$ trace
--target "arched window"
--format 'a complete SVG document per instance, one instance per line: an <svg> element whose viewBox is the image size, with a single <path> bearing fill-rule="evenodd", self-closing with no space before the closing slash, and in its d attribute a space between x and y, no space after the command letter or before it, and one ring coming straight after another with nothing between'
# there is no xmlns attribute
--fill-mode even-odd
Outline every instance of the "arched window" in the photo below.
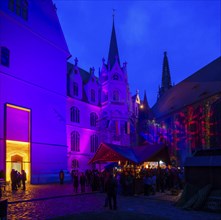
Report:
<svg viewBox="0 0 221 220"><path fill-rule="evenodd" d="M95 102L96 98L95 97L95 90L93 89L91 89L91 101L94 102Z"/></svg>
<svg viewBox="0 0 221 220"><path fill-rule="evenodd" d="M74 106L71 108L71 120L72 122L76 122L79 123L80 121L80 112L78 108Z"/></svg>
<svg viewBox="0 0 221 220"><path fill-rule="evenodd" d="M5 47L1 47L1 55L0 53L1 60L1 64L4 66L9 67L9 49Z"/></svg>
<svg viewBox="0 0 221 220"><path fill-rule="evenodd" d="M74 96L78 96L78 85L75 81L73 84L73 94Z"/></svg>
<svg viewBox="0 0 221 220"><path fill-rule="evenodd" d="M113 100L115 101L119 101L119 93L116 89L114 92L113 90Z"/></svg>
<svg viewBox="0 0 221 220"><path fill-rule="evenodd" d="M71 151L80 152L80 136L78 132L77 131L73 131L71 134Z"/></svg>
<svg viewBox="0 0 221 220"><path fill-rule="evenodd" d="M98 147L98 136L95 134L94 134L90 137L91 151L92 153L96 152L96 151Z"/></svg>
<svg viewBox="0 0 221 220"><path fill-rule="evenodd" d="M72 160L72 168L74 169L79 168L79 161L77 159L73 159L75 160Z"/></svg>
<svg viewBox="0 0 221 220"><path fill-rule="evenodd" d="M90 125L94 127L96 127L98 117L96 113L95 114L94 112L90 114Z"/></svg>

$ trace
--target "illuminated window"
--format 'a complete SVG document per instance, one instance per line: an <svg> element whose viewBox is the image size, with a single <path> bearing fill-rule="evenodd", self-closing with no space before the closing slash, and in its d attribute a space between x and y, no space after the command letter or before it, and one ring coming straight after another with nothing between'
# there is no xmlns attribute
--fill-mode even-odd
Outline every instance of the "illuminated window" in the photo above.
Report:
<svg viewBox="0 0 221 220"><path fill-rule="evenodd" d="M119 93L116 89L114 92L113 90L113 100L115 101L119 101Z"/></svg>
<svg viewBox="0 0 221 220"><path fill-rule="evenodd" d="M79 164L78 160L74 159L73 161L72 159L72 168L79 168Z"/></svg>
<svg viewBox="0 0 221 220"><path fill-rule="evenodd" d="M71 110L71 121L74 122L79 123L80 121L80 112L78 108L76 107L72 107Z"/></svg>
<svg viewBox="0 0 221 220"><path fill-rule="evenodd" d="M91 151L92 153L96 152L98 147L98 136L95 134L94 134L90 137Z"/></svg>
<svg viewBox="0 0 221 220"><path fill-rule="evenodd" d="M96 113L91 113L90 116L90 124L91 126L96 127L98 117Z"/></svg>
<svg viewBox="0 0 221 220"><path fill-rule="evenodd" d="M73 84L73 94L74 96L78 96L78 85L75 81Z"/></svg>
<svg viewBox="0 0 221 220"><path fill-rule="evenodd" d="M93 89L91 89L91 101L94 102L95 102L95 90Z"/></svg>
<svg viewBox="0 0 221 220"><path fill-rule="evenodd" d="M21 17L25 20L28 20L28 1L26 0L9 0L8 3L8 7L10 11L11 9L11 11L16 13L17 15Z"/></svg>
<svg viewBox="0 0 221 220"><path fill-rule="evenodd" d="M71 134L71 151L80 152L80 136L78 132L77 131L73 131Z"/></svg>
<svg viewBox="0 0 221 220"><path fill-rule="evenodd" d="M8 49L5 47L1 47L1 64L4 66L9 67L9 54L10 54Z"/></svg>

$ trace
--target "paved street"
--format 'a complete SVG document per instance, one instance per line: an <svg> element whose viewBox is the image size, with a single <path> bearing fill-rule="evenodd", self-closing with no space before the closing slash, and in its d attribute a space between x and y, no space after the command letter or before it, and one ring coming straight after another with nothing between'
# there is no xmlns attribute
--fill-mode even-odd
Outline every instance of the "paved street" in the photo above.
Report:
<svg viewBox="0 0 221 220"><path fill-rule="evenodd" d="M8 199L8 219L51 219L106 219L126 219L124 220L133 219L169 219L176 220L174 219L185 220L221 220L221 213L213 213L198 211L189 211L183 210L174 206L173 203L177 198L167 194L157 193L156 195L147 197L142 195L130 197L118 196L118 210L113 211L103 207L104 204L105 194L97 192L93 194L88 188L86 193L83 194L79 193L73 193L73 188L72 184L66 184L62 185L56 184L50 185L28 185L26 191L19 190L14 193L12 193L8 187L4 193L2 199Z"/></svg>

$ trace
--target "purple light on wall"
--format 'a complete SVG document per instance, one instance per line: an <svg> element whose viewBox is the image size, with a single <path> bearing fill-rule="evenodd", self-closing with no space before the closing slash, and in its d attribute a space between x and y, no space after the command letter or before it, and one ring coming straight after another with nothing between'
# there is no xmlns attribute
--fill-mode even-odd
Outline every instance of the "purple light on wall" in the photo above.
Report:
<svg viewBox="0 0 221 220"><path fill-rule="evenodd" d="M7 116L6 123L6 139L9 140L13 140L25 142L29 142L30 137L29 128L30 114L30 110L7 104L6 107Z"/></svg>

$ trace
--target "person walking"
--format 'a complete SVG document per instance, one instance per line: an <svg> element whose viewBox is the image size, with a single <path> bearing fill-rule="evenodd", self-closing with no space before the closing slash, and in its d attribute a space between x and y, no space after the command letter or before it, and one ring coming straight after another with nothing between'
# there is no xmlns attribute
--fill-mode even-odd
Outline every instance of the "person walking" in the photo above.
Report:
<svg viewBox="0 0 221 220"><path fill-rule="evenodd" d="M116 198L117 194L117 182L113 176L113 174L110 174L110 175L106 183L106 188L108 199L109 207L112 211L112 207L115 211L117 208L117 202ZM112 204L112 200L113 202L113 207Z"/></svg>
<svg viewBox="0 0 221 220"><path fill-rule="evenodd" d="M60 170L59 175L60 184L62 185L64 181L64 171L62 170Z"/></svg>
<svg viewBox="0 0 221 220"><path fill-rule="evenodd" d="M80 179L81 191L83 194L85 192L86 178L83 172L82 172L80 176Z"/></svg>
<svg viewBox="0 0 221 220"><path fill-rule="evenodd" d="M23 170L22 169L21 175L21 179L23 188L21 189L26 190L26 184L27 176L25 171Z"/></svg>

